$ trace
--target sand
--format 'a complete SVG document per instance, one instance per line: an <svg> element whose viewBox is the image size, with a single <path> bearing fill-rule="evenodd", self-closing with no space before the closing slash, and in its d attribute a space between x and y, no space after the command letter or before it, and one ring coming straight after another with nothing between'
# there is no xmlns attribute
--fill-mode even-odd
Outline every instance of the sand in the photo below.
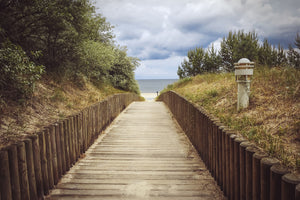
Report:
<svg viewBox="0 0 300 200"><path fill-rule="evenodd" d="M141 96L144 97L147 102L151 102L155 101L156 96L157 98L157 93L141 93Z"/></svg>

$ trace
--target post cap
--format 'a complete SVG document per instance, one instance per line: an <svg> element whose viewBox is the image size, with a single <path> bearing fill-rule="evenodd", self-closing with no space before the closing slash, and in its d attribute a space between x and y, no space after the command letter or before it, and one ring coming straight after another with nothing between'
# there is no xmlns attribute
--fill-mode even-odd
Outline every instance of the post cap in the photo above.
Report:
<svg viewBox="0 0 300 200"><path fill-rule="evenodd" d="M237 68L241 68L239 67L245 68L243 67L252 68L254 67L254 62L252 62L248 59L246 58L242 58L237 62L239 63L234 63L236 69Z"/></svg>
<svg viewBox="0 0 300 200"><path fill-rule="evenodd" d="M241 58L238 62L239 64L242 63L251 63L249 59L245 58Z"/></svg>

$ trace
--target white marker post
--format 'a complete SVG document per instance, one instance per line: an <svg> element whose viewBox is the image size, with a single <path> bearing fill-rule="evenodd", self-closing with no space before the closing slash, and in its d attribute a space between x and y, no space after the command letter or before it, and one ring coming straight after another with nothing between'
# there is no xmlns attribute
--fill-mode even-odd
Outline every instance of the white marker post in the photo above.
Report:
<svg viewBox="0 0 300 200"><path fill-rule="evenodd" d="M238 83L237 102L237 110L239 110L242 108L247 108L249 104L250 87L251 79L251 78L253 75L254 62L250 62L250 60L246 58L243 58L238 61L239 62L234 64L235 66L235 72L236 82Z"/></svg>

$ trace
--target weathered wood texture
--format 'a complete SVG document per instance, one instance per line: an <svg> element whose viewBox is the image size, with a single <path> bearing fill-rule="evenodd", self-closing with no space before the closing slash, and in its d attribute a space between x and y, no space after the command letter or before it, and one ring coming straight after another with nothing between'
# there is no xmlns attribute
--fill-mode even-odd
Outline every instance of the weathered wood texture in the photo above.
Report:
<svg viewBox="0 0 300 200"><path fill-rule="evenodd" d="M133 101L139 99L138 95L134 94L117 94L110 97L87 108L81 112L75 115L62 120L45 128L41 131L37 133L29 135L16 143L0 149L0 200L21 199L42 199L49 193L49 189L51 189L59 182L59 178L69 170L72 165L76 162L82 153L87 150L94 140L117 115L128 105ZM83 127L89 128L83 131ZM86 144L83 143L83 137L85 140Z"/></svg>
<svg viewBox="0 0 300 200"><path fill-rule="evenodd" d="M86 153L84 158L71 168L54 190L52 190L48 199L173 199L223 199L222 193L214 180L183 132L178 127L167 110L164 104L160 102L134 102L124 111Z"/></svg>
<svg viewBox="0 0 300 200"><path fill-rule="evenodd" d="M295 199L295 196L298 195L295 185L298 183L294 177L292 182L284 176L288 171L277 172L269 170L279 161L270 162L265 161L275 161L266 154L262 154L260 149L255 147L247 147L252 145L243 138L236 137L236 133L220 123L218 119L208 113L202 108L190 102L186 99L173 91L169 91L159 96L160 100L166 103L183 130L197 150L210 172L222 189L227 198L236 200L261 199L288 199Z"/></svg>

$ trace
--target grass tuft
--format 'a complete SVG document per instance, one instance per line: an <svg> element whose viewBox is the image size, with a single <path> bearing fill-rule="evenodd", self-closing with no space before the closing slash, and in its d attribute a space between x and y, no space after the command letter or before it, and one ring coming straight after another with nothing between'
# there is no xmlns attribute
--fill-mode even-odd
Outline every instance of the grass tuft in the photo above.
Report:
<svg viewBox="0 0 300 200"><path fill-rule="evenodd" d="M171 89L184 96L189 100L198 105L203 107L222 121L226 125L236 130L241 134L261 147L267 152L281 160L283 163L296 169L300 169L300 149L296 147L300 146L300 75L300 71L290 67L280 68L270 68L263 66L259 66L254 69L254 75L251 84L251 89L249 107L241 110L238 113L236 109L237 101L237 86L233 73L207 74L199 75L195 77L183 79L176 83L167 87L165 90Z"/></svg>

